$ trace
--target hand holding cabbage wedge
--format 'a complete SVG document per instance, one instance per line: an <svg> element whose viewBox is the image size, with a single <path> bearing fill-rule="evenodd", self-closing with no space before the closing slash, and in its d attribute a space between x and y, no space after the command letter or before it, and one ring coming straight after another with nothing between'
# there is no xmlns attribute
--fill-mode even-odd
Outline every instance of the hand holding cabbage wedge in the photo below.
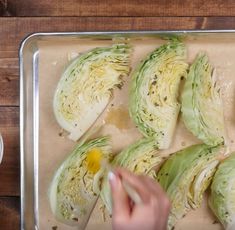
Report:
<svg viewBox="0 0 235 230"><path fill-rule="evenodd" d="M129 45L119 44L110 47L102 48L96 48L88 52L81 55L77 58L67 67L58 84L54 97L54 113L59 124L64 129L70 133L69 138L75 141L79 139L89 128L95 121L103 111L107 105L110 99L112 90L117 86L122 84L122 78L128 75L130 70L130 57L131 49Z"/></svg>
<svg viewBox="0 0 235 230"><path fill-rule="evenodd" d="M111 148L107 137L102 137L90 141L86 143L79 143L74 150L62 164L56 172L52 181L49 191L50 206L53 213L58 220L66 224L75 225L83 229L86 225L97 200L100 189L100 180L103 174L103 170L99 168L101 159L109 160L111 156Z"/></svg>
<svg viewBox="0 0 235 230"><path fill-rule="evenodd" d="M216 168L219 163L223 153L224 147L216 146L218 147L211 147L204 144L199 145L195 145L184 149L176 153L169 157L167 161L163 164L157 175L158 182L159 182L168 195L171 201L171 210L170 215L168 221L168 228L169 230L173 229L177 221L181 218L192 208L194 209L199 207L201 205L203 194L209 185L213 175L214 175Z"/></svg>
<svg viewBox="0 0 235 230"><path fill-rule="evenodd" d="M154 138L144 138L131 145L125 149L115 157L111 163L112 167L122 167L136 174L144 174L149 176L153 179L155 176L155 171L152 169L156 166L162 161L162 157L158 153L158 149ZM102 185L101 197L107 209L110 214L112 213L112 207L111 192L107 176L105 176Z"/></svg>
<svg viewBox="0 0 235 230"><path fill-rule="evenodd" d="M211 208L214 213L218 218L223 225L226 230L234 230L235 228L235 151L234 153L220 164L218 169L215 174L211 187L211 195L209 200L209 204Z"/></svg>
<svg viewBox="0 0 235 230"><path fill-rule="evenodd" d="M182 96L182 107L183 119L186 126L193 134L205 143L209 145L214 146L225 143L225 129L223 111L223 107L222 100L220 94L220 89L216 80L215 72L209 62L209 60L206 54L199 54L191 66L184 88Z"/></svg>
<svg viewBox="0 0 235 230"><path fill-rule="evenodd" d="M132 79L130 97L130 115L143 135L146 137L155 137L157 145L160 149L164 149L168 148L171 142L175 128L180 109L180 105L177 100L181 78L186 77L188 65L186 62L186 47L181 43L176 41L161 46L150 54L141 62L132 75Z"/></svg>

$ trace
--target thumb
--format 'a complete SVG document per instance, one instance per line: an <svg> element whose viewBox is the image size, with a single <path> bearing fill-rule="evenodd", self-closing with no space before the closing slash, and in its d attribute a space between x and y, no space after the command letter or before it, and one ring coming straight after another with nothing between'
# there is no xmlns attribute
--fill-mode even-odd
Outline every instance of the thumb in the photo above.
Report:
<svg viewBox="0 0 235 230"><path fill-rule="evenodd" d="M110 171L108 175L109 180L111 188L112 194L112 214L114 219L117 218L119 219L128 218L130 214L130 208L128 195L125 190L122 184L120 177L116 174L114 172Z"/></svg>

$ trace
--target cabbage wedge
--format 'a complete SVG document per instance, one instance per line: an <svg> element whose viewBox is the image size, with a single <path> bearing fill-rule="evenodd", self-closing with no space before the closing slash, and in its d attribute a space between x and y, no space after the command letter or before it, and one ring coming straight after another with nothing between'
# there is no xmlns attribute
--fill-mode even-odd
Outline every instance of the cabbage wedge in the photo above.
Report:
<svg viewBox="0 0 235 230"><path fill-rule="evenodd" d="M226 159L220 164L218 169L216 172L212 182L211 189L211 195L209 199L209 205L214 213L218 218L223 225L226 230L231 230L235 229L235 152L230 155L231 156Z"/></svg>
<svg viewBox="0 0 235 230"><path fill-rule="evenodd" d="M173 42L161 46L151 53L140 63L133 73L130 94L129 109L130 115L142 134L146 137L155 137L159 149L165 149L169 147L173 136L180 108L180 104L177 100L181 79L186 77L188 65L186 62L186 47L181 43L177 41L171 41Z"/></svg>
<svg viewBox="0 0 235 230"><path fill-rule="evenodd" d="M111 164L114 167L122 167L127 169L131 171L136 174L145 174L151 177L151 178L155 178L155 172L154 167L158 165L163 159L158 153L158 148L156 142L154 138L145 138L136 142L125 149L122 152L115 156ZM101 197L109 213L112 214L112 207L111 192L107 176L104 179L102 184Z"/></svg>
<svg viewBox="0 0 235 230"><path fill-rule="evenodd" d="M53 105L54 109L54 113L58 123L62 128L70 133L69 138L75 141L79 139L89 128L96 120L106 107L110 99L113 89L122 85L123 83L122 78L128 75L130 70L130 59L131 49L129 45L123 44L118 44L110 47L102 48L96 48L88 52L81 55L77 58L67 67L58 84L54 97L54 101Z"/></svg>
<svg viewBox="0 0 235 230"><path fill-rule="evenodd" d="M191 66L189 72L184 88L182 95L182 108L183 120L186 126L192 133L206 144L213 146L225 143L225 129L223 111L223 106L221 97L220 93L220 89L216 80L216 75L210 63L207 54L202 53L197 56L195 60Z"/></svg>
<svg viewBox="0 0 235 230"><path fill-rule="evenodd" d="M82 229L84 229L87 223L91 213L96 203L100 190L101 183L100 181L104 171L101 167L99 163L101 159L109 160L111 156L111 148L109 144L109 140L106 136L101 138L98 138L85 143L79 143L70 155L62 164L56 172L49 188L49 198L51 209L57 220L69 225L75 225ZM94 157L98 159L94 165Z"/></svg>
<svg viewBox="0 0 235 230"><path fill-rule="evenodd" d="M171 210L170 215L168 221L168 229L174 229L174 226L178 220L184 216L191 208L193 209L198 208L201 204L204 192L209 185L219 163L223 153L224 149L223 147L211 147L204 144L196 145L189 147L177 152L168 158L161 168L157 174L157 180L161 185L168 195L171 201Z"/></svg>

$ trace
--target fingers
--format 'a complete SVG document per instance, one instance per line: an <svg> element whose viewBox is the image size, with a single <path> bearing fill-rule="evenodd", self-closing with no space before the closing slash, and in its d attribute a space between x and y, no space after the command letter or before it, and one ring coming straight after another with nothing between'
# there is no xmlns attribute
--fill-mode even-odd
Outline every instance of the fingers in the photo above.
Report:
<svg viewBox="0 0 235 230"><path fill-rule="evenodd" d="M146 176L138 176L126 170L121 168L115 169L115 174L110 174L109 178L111 185L113 200L113 217L112 222L114 230L128 230L133 229L137 230L148 229L157 229L162 230L166 229L167 223L167 219L169 214L170 208L170 203L166 195L161 187L157 182L150 178ZM126 190L125 183L138 193L142 201L141 203L135 202L133 198L128 198L128 194L131 192Z"/></svg>
<svg viewBox="0 0 235 230"><path fill-rule="evenodd" d="M145 176L140 176L140 177L143 181L148 189L150 189L154 194L155 192L158 196L162 196L166 194L165 193L164 191L158 182L149 177Z"/></svg>
<svg viewBox="0 0 235 230"><path fill-rule="evenodd" d="M128 218L130 214L130 208L129 199L127 194L125 190L122 185L121 180L117 174L113 172L110 171L108 176L111 188L112 194L112 212L114 217L122 219L124 218Z"/></svg>
<svg viewBox="0 0 235 230"><path fill-rule="evenodd" d="M169 215L170 209L171 206L170 201L166 194L158 182L149 177L145 176L140 176L140 177L148 190L149 190L150 204L155 210L156 213L158 211L156 210L161 210L161 215L164 217ZM164 218L162 218L161 224L163 227L163 229L166 229L167 222L167 218L166 217L164 222Z"/></svg>
<svg viewBox="0 0 235 230"><path fill-rule="evenodd" d="M150 201L150 199L154 197L156 199L161 198L161 203L162 203L164 207L168 207L167 210L169 210L170 206L170 202L164 191L158 182L149 177L145 176L142 175L138 176L122 168L118 168L117 167L116 172L117 173L129 183L139 194L143 202L145 202L145 203Z"/></svg>
<svg viewBox="0 0 235 230"><path fill-rule="evenodd" d="M117 174L127 182L139 195L142 201L145 203L149 202L149 192L146 188L145 183L141 180L139 176L137 176L134 174L128 171L128 170L118 168L115 170Z"/></svg>
<svg viewBox="0 0 235 230"><path fill-rule="evenodd" d="M168 214L170 210L170 201L166 194L158 182L151 178L146 176L139 176L141 180L142 180L145 185L146 189L147 187L150 193L149 196L151 201L158 204L161 208L164 213L164 210L166 214Z"/></svg>

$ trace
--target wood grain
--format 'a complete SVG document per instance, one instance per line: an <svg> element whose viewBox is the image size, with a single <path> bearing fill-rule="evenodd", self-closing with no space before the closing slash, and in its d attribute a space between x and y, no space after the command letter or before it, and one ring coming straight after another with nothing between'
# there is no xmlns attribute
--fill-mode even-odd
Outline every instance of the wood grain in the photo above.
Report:
<svg viewBox="0 0 235 230"><path fill-rule="evenodd" d="M9 106L19 105L19 78L18 53L20 42L29 34L35 32L47 32L78 31L93 31L138 30L174 30L197 29L230 29L235 28L235 17L157 17L96 17L39 17L41 18L36 17L32 18L30 17L22 18L7 17L3 18L0 18L0 92L0 105Z"/></svg>
<svg viewBox="0 0 235 230"><path fill-rule="evenodd" d="M18 51L21 40L30 33L41 31L79 31L132 30L151 30L174 29L178 30L183 29L226 29L233 28L235 24L235 18L227 17L203 17L199 18L191 17L178 18L170 17L159 18L149 17L145 18L141 17L130 18L122 17L118 18L112 17L99 17L95 18L91 17L55 17L57 18L45 17L39 18L0 18L0 49L0 105L7 106L19 106L18 88L19 84ZM18 108L12 108L2 107L0 110L0 130L3 134L6 142L6 152L3 164L0 167L0 181L4 181L5 185L0 187L0 194L19 194L19 174L19 166L18 113Z"/></svg>
<svg viewBox="0 0 235 230"><path fill-rule="evenodd" d="M130 16L134 17L139 16L190 16L235 16L235 2L232 0L194 0L196 1L188 0L164 0L166 1L158 0L144 0L146 1L138 0L63 0L42 0L38 1L30 0L0 0L5 2L6 8L10 15L15 16Z"/></svg>
<svg viewBox="0 0 235 230"><path fill-rule="evenodd" d="M20 41L29 34L34 32L73 31L100 31L133 30L175 30L198 29L230 29L235 28L235 17L32 17L34 18L26 17L19 18L11 17L2 17L0 20L0 58L9 58L17 58ZM16 65L16 62L12 62ZM9 62L8 59L5 60Z"/></svg>
<svg viewBox="0 0 235 230"><path fill-rule="evenodd" d="M9 16L10 15L7 9L8 5L7 4L7 0L0 0L0 16Z"/></svg>
<svg viewBox="0 0 235 230"><path fill-rule="evenodd" d="M0 19L0 45L1 49L0 56L2 58L14 57L18 54L19 42L30 33L46 31L96 31L113 30L111 31L120 30L173 30L196 29L231 29L235 27L235 17L156 17L95 17L54 17L39 17L30 18L28 17L24 18L4 17Z"/></svg>
<svg viewBox="0 0 235 230"><path fill-rule="evenodd" d="M0 105L9 106L14 105L18 105L19 103L19 68L17 55L16 57L8 58L0 58Z"/></svg>
<svg viewBox="0 0 235 230"><path fill-rule="evenodd" d="M112 0L108 1L88 0L53 0L49 1L45 0L38 1L28 0L0 0L0 16L83 16L81 17L25 17L21 18L17 17L0 17L0 131L3 135L5 146L5 152L2 164L0 165L0 229L19 229L19 197L1 197L2 196L19 196L20 175L19 168L20 163L19 146L19 81L18 52L21 40L25 38L28 34L35 32L89 31L128 30L175 30L198 29L235 29L235 17L223 17L226 16L235 16L235 2L231 0L229 1L215 1L211 0L205 1L200 0L194 1L187 0L183 2L179 0L159 1L122 0L118 1ZM136 16L134 17L112 17L114 16ZM190 17L192 16L204 16L202 17ZM217 16L215 17L203 17L205 16ZM163 16L161 17L152 17L154 16Z"/></svg>
<svg viewBox="0 0 235 230"><path fill-rule="evenodd" d="M0 165L0 196L14 196L19 195L20 175L20 164L19 141L19 121L18 123L19 117L19 107L0 107L0 131L3 137L4 145L4 154L2 163ZM0 219L1 221L1 214Z"/></svg>
<svg viewBox="0 0 235 230"><path fill-rule="evenodd" d="M5 230L15 230L19 229L20 225L20 204L19 197L0 197L0 229Z"/></svg>

